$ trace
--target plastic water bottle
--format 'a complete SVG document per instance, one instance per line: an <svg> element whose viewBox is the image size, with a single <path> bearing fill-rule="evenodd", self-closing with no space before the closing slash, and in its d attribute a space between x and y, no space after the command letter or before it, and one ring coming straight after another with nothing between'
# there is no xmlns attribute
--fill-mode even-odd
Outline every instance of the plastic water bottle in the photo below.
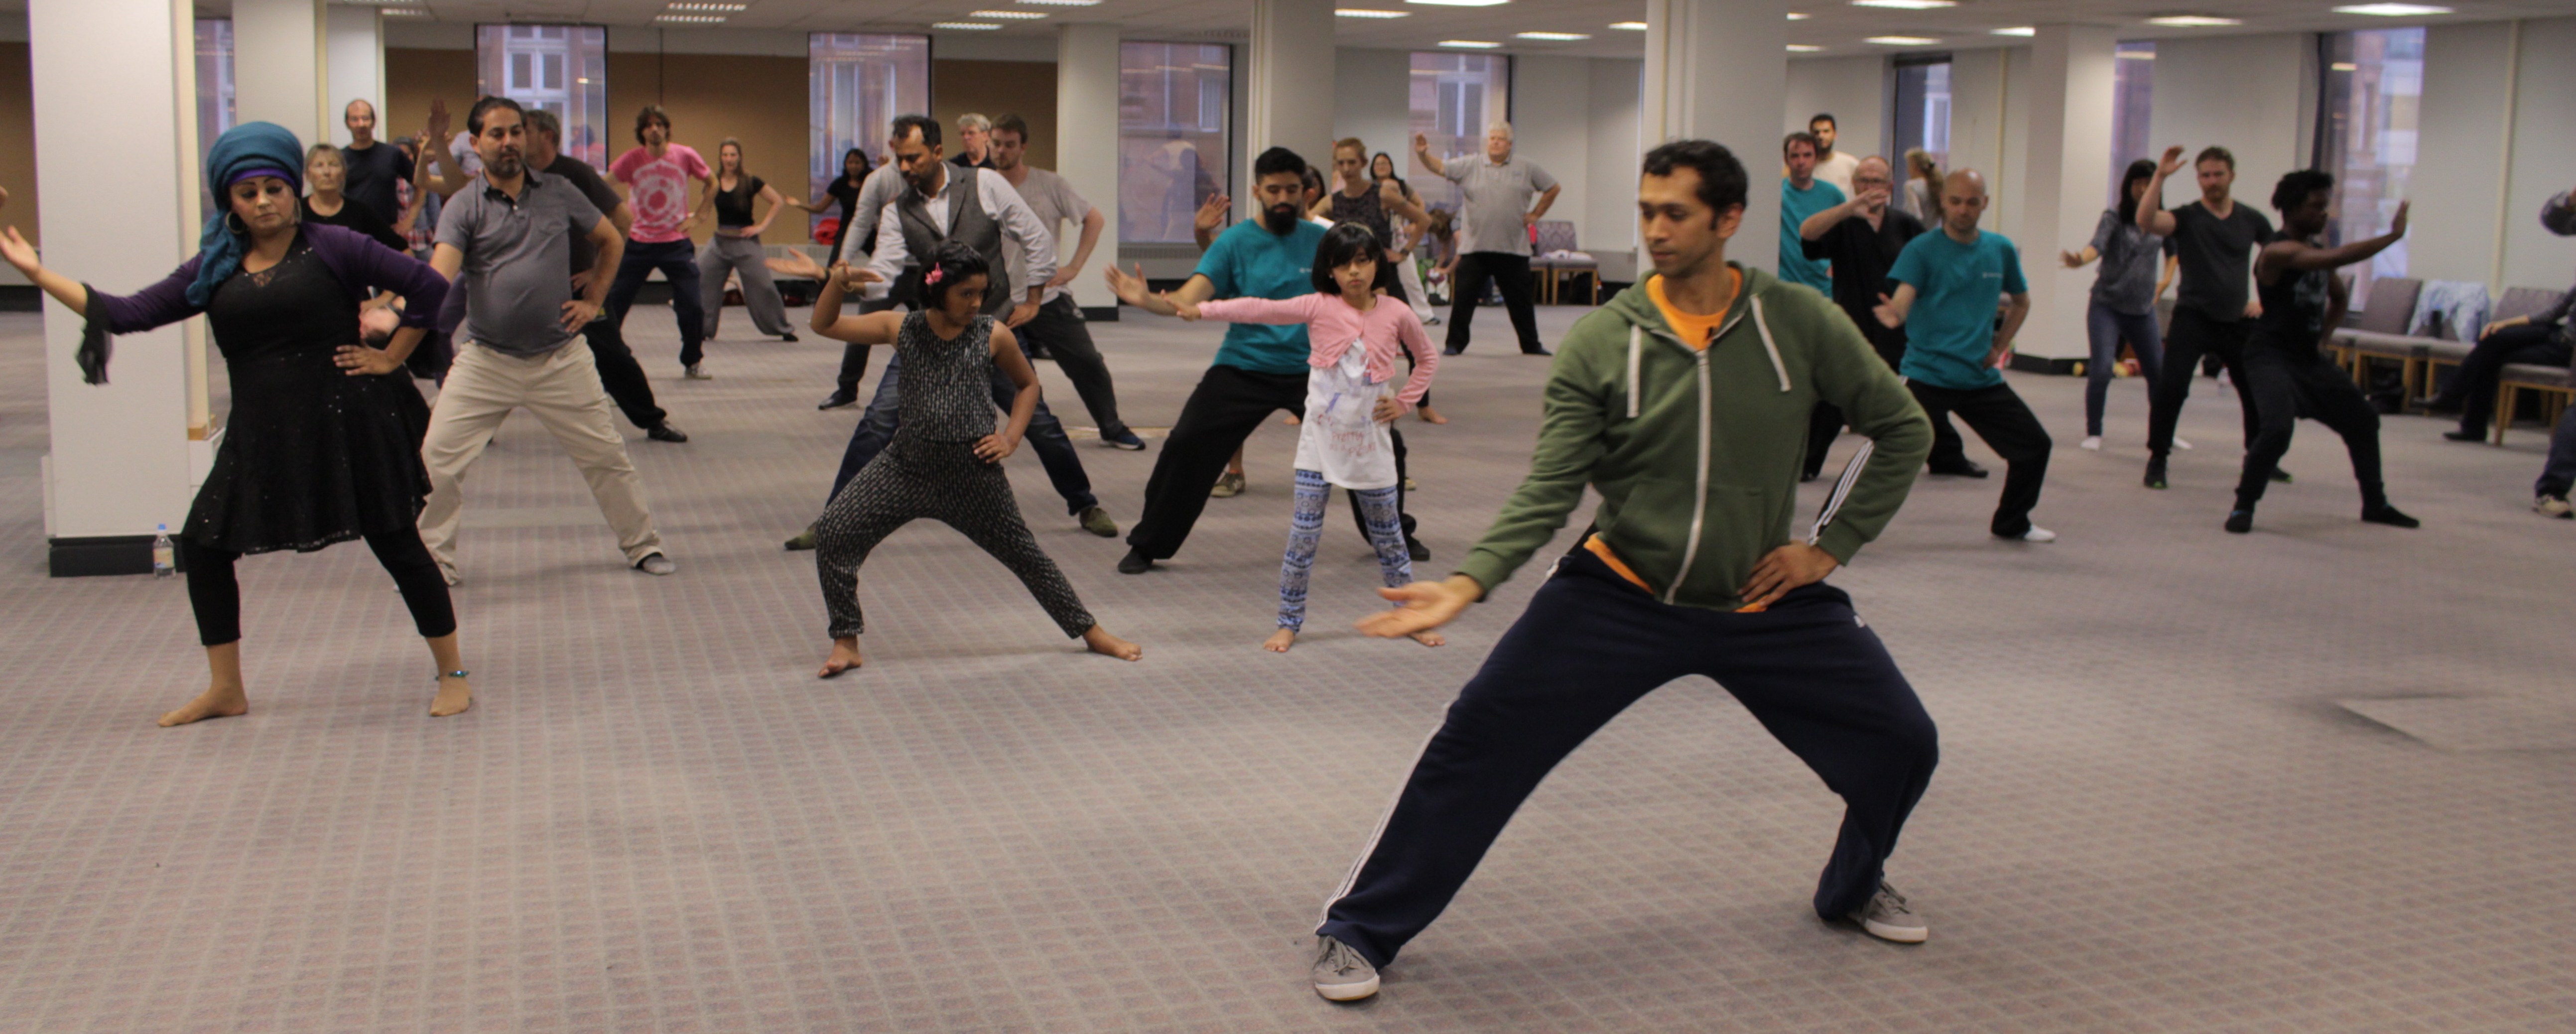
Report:
<svg viewBox="0 0 2576 1034"><path fill-rule="evenodd" d="M156 525L156 535L152 544L152 568L155 579L166 579L175 575L175 551L173 542L167 533L167 524Z"/></svg>

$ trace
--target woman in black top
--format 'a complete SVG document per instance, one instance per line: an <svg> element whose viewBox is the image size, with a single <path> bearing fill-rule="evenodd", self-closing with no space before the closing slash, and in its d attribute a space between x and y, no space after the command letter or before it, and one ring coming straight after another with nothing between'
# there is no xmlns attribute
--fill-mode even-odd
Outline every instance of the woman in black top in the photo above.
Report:
<svg viewBox="0 0 2576 1034"><path fill-rule="evenodd" d="M788 202L810 212L819 212L834 204L838 205L835 232L831 244L839 256L842 236L852 223L862 186L871 169L870 162L862 149L853 146L844 153L842 174L825 187L823 195L809 201L792 200ZM857 250L865 254L873 251L873 242L859 242L861 246Z"/></svg>
<svg viewBox="0 0 2576 1034"><path fill-rule="evenodd" d="M304 159L308 192L301 202L302 220L307 223L338 226L358 232L398 252L409 255L409 240L366 205L355 203L345 195L346 163L340 148L325 143L312 146Z"/></svg>
<svg viewBox="0 0 2576 1034"><path fill-rule="evenodd" d="M2285 174L2273 193L2272 204L2281 213L2283 230L2260 250L2252 265L2261 309L2247 338L2243 363L2248 393L2254 404L2257 433L2248 448L2233 510L2223 526L2232 534L2250 532L2255 508L2290 442L2298 417L2307 416L2327 425L2344 439L2360 489L2363 521L2414 529L2420 522L2389 505L2381 479L2378 413L2343 370L2322 356L2320 345L2345 315L2348 299L2345 285L2333 270L2367 260L2404 238L2409 207L2401 203L2388 234L2327 249L2314 243L2327 229L2334 178L2314 169Z"/></svg>
<svg viewBox="0 0 2576 1034"><path fill-rule="evenodd" d="M712 202L718 223L712 239L698 257L705 340L713 340L718 332L728 271L739 275L744 303L760 332L790 342L798 340L786 320L783 301L768 268L760 236L788 201L760 178L744 171L739 141L729 137L720 143L714 189L707 192L701 207ZM769 202L768 213L755 221L753 214L755 201Z"/></svg>

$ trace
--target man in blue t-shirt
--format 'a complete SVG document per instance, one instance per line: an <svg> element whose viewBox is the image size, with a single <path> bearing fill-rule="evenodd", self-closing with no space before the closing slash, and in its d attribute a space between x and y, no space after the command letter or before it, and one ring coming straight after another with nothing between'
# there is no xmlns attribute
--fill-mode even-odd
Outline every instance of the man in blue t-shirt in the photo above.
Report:
<svg viewBox="0 0 2576 1034"><path fill-rule="evenodd" d="M1121 573L1138 574L1175 555L1188 536L1232 454L1276 410L1302 413L1309 379L1309 339L1304 324L1230 323L1213 365L1201 377L1171 429L1147 484L1144 511L1126 538L1131 548L1117 566ZM1254 161L1255 193L1263 217L1231 226L1208 247L1192 276L1167 297L1190 304L1217 298L1287 299L1314 292L1310 270L1325 230L1305 218L1305 160L1286 148L1272 147ZM1116 269L1108 269L1108 281L1123 303L1143 307L1147 292L1142 278Z"/></svg>
<svg viewBox="0 0 2576 1034"><path fill-rule="evenodd" d="M1937 424L1953 411L2008 463L2008 470L1990 531L1998 537L2034 542L2053 541L2056 534L2032 524L2029 515L2040 495L2052 443L2044 427L1999 373L2030 305L2016 246L2003 236L1977 229L1988 199L1983 176L1964 167L1949 174L1942 187L1940 232L1918 235L1903 249L1887 276L1899 287L1875 309L1882 324L1907 328L1908 346L1899 369L1924 411Z"/></svg>
<svg viewBox="0 0 2576 1034"><path fill-rule="evenodd" d="M1821 145L1818 137L1805 131L1789 134L1783 144L1783 158L1788 171L1781 184L1782 202L1778 266L1780 279L1809 286L1832 297L1831 262L1806 257L1800 227L1810 216L1842 205L1848 200L1841 188L1814 177Z"/></svg>

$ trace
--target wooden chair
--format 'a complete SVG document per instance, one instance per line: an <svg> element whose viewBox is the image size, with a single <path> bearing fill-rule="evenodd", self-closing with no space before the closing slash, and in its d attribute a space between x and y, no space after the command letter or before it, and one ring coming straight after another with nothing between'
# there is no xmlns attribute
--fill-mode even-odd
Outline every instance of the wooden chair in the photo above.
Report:
<svg viewBox="0 0 2576 1034"><path fill-rule="evenodd" d="M1558 304L1561 283L1564 277L1575 274L1589 275L1591 283L1591 304L1598 305L1600 280L1597 260L1581 254L1548 257L1550 252L1577 252L1575 223L1564 220L1540 220L1535 226L1532 266L1533 273L1541 276L1539 301L1544 304Z"/></svg>
<svg viewBox="0 0 2576 1034"><path fill-rule="evenodd" d="M2540 393L2548 422L2553 430L2571 401L2576 401L2576 378L2569 367L2526 364L2508 364L2499 373L2492 443L2500 446L2514 421L2521 391L2528 390ZM2516 287L2508 290L2490 319L2496 321L2532 315L2554 307L2562 293L2554 290Z"/></svg>

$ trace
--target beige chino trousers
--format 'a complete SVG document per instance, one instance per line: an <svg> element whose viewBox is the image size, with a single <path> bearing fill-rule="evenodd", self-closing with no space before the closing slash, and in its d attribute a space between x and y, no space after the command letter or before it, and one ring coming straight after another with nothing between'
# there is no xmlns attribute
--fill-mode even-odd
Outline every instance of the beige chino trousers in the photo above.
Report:
<svg viewBox="0 0 2576 1034"><path fill-rule="evenodd" d="M548 430L581 472L630 565L663 550L638 473L613 422L611 403L600 381L591 351L576 339L550 353L531 357L514 356L462 340L433 411L421 454L433 486L419 521L422 541L442 568L456 567L455 542L461 517L463 476L512 409L525 408Z"/></svg>

